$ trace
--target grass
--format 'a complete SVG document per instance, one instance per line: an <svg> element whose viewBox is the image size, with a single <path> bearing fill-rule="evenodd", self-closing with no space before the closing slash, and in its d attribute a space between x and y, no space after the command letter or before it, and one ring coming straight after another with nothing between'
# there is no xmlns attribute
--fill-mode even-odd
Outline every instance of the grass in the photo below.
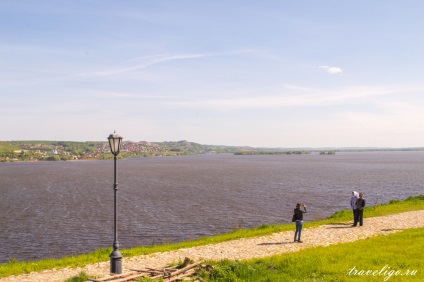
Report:
<svg viewBox="0 0 424 282"><path fill-rule="evenodd" d="M292 253L260 259L256 259L245 261L232 261L226 260L219 262L210 262L215 268L209 273L203 273L203 278L208 281L327 281L423 281L424 260L422 254L424 247L424 228L417 228L390 235L371 238L354 242L302 250L296 253Z"/></svg>
<svg viewBox="0 0 424 282"><path fill-rule="evenodd" d="M228 233L215 236L201 238L198 240L188 241L175 244L170 244L155 246L150 246L121 250L124 257L129 257L167 251L216 243L242 238L246 238L270 234L277 232L293 230L293 224L280 224L278 225L263 225L257 228L251 229L241 229ZM109 260L109 255L113 250L110 248L94 251L96 252L74 256L66 257L59 259L47 259L31 262L25 262L13 261L0 265L0 278L12 275L17 275L34 271L41 271L47 269L71 267L71 268L82 267L88 264ZM405 200L399 201L392 201L389 203L366 208L365 217L372 217L393 214L407 211L424 209L424 195L412 197ZM315 227L325 224L329 224L350 221L352 216L350 210L343 210L334 214L326 219L318 221L308 222L305 225L306 228Z"/></svg>
<svg viewBox="0 0 424 282"><path fill-rule="evenodd" d="M70 278L65 280L65 282L85 282L90 278L86 273L82 272L79 273L79 274Z"/></svg>
<svg viewBox="0 0 424 282"><path fill-rule="evenodd" d="M9 152L17 150L21 150L21 148L17 146L12 144L9 142L0 141L0 152Z"/></svg>

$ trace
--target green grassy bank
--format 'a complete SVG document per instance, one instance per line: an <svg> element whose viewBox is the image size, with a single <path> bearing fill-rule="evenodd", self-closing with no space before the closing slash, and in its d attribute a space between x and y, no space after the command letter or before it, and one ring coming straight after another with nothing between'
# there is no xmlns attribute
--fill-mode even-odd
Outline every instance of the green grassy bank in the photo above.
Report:
<svg viewBox="0 0 424 282"><path fill-rule="evenodd" d="M354 242L302 250L296 253L292 253L260 259L256 259L245 261L234 261L208 262L215 267L210 273L203 273L204 281L253 281L257 282L264 281L394 281L424 281L424 263L422 251L424 250L424 228L405 230L399 233L371 238Z"/></svg>
<svg viewBox="0 0 424 282"><path fill-rule="evenodd" d="M241 229L225 234L202 238L198 240L183 242L176 244L172 244L157 246L140 247L121 251L124 257L128 257L166 251L175 250L181 248L186 248L237 239L270 234L277 232L292 230L294 229L293 224L282 224L280 225L264 225L254 229ZM0 265L0 278L11 275L15 275L48 269L70 267L76 267L103 261L108 261L112 248L104 249L88 254L57 259L48 259L32 262L24 262L14 261ZM424 209L424 195L412 197L402 201L392 201L389 203L366 208L365 217L372 217L393 214L407 211ZM351 210L344 210L336 213L324 220L305 223L305 228L308 228L328 224L349 221L352 219ZM231 282L236 280L227 280Z"/></svg>

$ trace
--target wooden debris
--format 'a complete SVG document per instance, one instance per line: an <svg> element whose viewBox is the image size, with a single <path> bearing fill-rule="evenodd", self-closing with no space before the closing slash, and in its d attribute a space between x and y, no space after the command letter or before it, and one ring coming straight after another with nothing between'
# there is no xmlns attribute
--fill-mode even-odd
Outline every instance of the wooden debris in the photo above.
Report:
<svg viewBox="0 0 424 282"><path fill-rule="evenodd" d="M150 279L170 282L177 281L181 281L185 278L192 276L196 273L197 268L200 267L207 269L211 266L201 266L201 262L193 263L189 263L192 261L188 258L185 259L179 270L177 266L172 267L168 267L160 269L147 268L143 269L131 269L131 272L126 273L121 275L113 275L100 279L89 279L89 281L96 282L116 282L137 281L138 278L143 277L149 277Z"/></svg>
<svg viewBox="0 0 424 282"><path fill-rule="evenodd" d="M136 278L144 276L139 274L141 273L134 271L123 274L117 275L110 275L106 277L99 279L89 279L89 281L96 282L106 282L111 281L115 282L124 281L131 281L131 279L135 279Z"/></svg>

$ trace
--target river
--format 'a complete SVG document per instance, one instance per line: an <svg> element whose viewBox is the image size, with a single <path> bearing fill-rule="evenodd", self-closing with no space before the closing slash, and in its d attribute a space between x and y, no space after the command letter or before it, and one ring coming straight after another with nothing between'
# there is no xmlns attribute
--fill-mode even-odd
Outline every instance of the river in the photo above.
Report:
<svg viewBox="0 0 424 282"><path fill-rule="evenodd" d="M121 249L137 246L177 242L230 231L237 228L248 228L268 224L289 222L296 202L306 203L309 209L304 221L322 219L339 210L350 208L349 203L352 190L364 192L368 205L373 205L424 193L424 152L347 152L334 155L274 155L258 156L204 155L189 157L171 157L118 160L118 237ZM70 161L64 162L0 163L0 235L1 263L13 260L34 260L80 254L111 246L113 242L113 161Z"/></svg>

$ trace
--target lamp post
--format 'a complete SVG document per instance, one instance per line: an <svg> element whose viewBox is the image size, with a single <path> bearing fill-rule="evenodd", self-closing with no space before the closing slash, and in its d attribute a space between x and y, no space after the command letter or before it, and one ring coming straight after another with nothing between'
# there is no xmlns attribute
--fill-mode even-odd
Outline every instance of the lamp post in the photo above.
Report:
<svg viewBox="0 0 424 282"><path fill-rule="evenodd" d="M114 133L109 135L108 139L111 151L114 156L114 186L113 184L114 190L114 234L113 251L110 255L110 273L121 274L122 272L122 256L119 250L119 244L117 236L117 192L118 188L117 177L117 156L120 152L120 149L122 141L122 137L120 136L114 130Z"/></svg>

